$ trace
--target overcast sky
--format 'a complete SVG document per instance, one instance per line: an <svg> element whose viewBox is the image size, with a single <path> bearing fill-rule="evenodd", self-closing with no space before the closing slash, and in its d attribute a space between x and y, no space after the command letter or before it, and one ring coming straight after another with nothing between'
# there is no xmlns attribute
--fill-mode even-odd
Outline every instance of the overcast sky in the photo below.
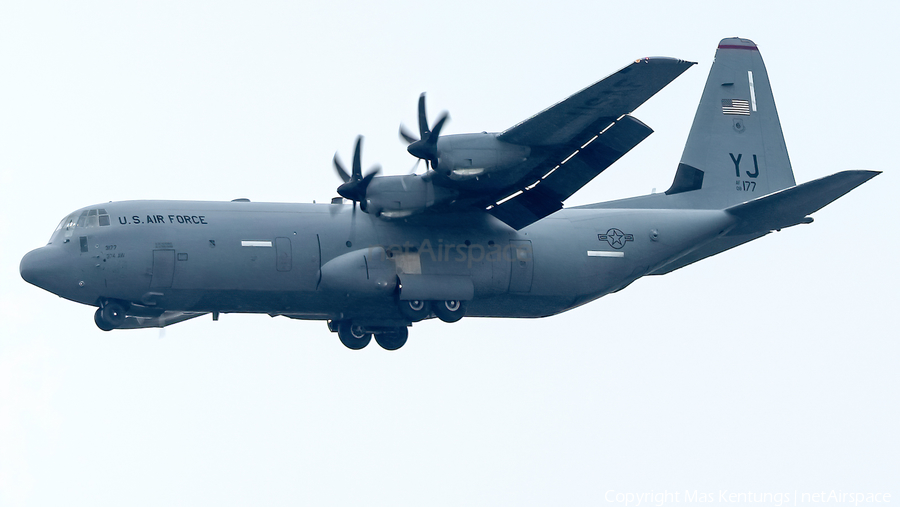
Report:
<svg viewBox="0 0 900 507"><path fill-rule="evenodd" d="M299 505L617 505L614 495L688 491L798 494L819 492L890 493L900 503L900 376L898 372L897 147L897 2L619 2L555 1L351 2L3 2L0 6L0 231L0 320L0 506ZM538 320L465 319L455 324L417 323L404 349L348 351L322 323L229 313L216 322L204 317L161 330L99 332L92 311L23 282L18 262L28 250L44 245L60 218L83 206L126 198L322 202L335 196L334 151L349 161L355 135L365 134L364 165L382 164L387 174L404 174L414 162L396 136L399 123L415 128L417 95L427 90L430 116L451 112L444 134L502 130L641 57L662 55L700 62L634 113L656 133L565 203L574 206L669 188L719 39L733 35L757 42L768 69L796 178L800 183L849 168L886 171L815 215L815 224L785 230L664 277L643 278L626 290L562 315Z"/></svg>

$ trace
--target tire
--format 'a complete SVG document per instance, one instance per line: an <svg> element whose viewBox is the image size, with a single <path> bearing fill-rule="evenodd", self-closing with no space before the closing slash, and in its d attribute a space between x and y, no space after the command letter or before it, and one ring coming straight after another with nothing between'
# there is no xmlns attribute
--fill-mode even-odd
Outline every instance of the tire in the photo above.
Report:
<svg viewBox="0 0 900 507"><path fill-rule="evenodd" d="M408 338L408 327L399 327L392 331L388 332L376 333L375 338L376 341L383 349L392 351L401 348L406 342Z"/></svg>
<svg viewBox="0 0 900 507"><path fill-rule="evenodd" d="M466 302L457 300L449 300L445 301L434 301L432 304L432 310L439 319L445 322L450 323L459 321L465 315L466 309Z"/></svg>
<svg viewBox="0 0 900 507"><path fill-rule="evenodd" d="M110 331L114 328L104 321L101 314L101 310L99 307L94 314L94 321L98 328L104 331Z"/></svg>
<svg viewBox="0 0 900 507"><path fill-rule="evenodd" d="M420 300L401 300L397 302L401 314L412 322L418 322L426 318L431 312L430 304L426 301Z"/></svg>
<svg viewBox="0 0 900 507"><path fill-rule="evenodd" d="M364 331L358 326L354 326L350 321L340 322L338 326L338 335L340 340L343 345L352 350L359 350L364 348L371 342L372 334Z"/></svg>
<svg viewBox="0 0 900 507"><path fill-rule="evenodd" d="M125 323L126 317L126 309L121 303L111 300L102 305L98 311L99 313L99 318L105 325L111 329L115 329L120 327Z"/></svg>

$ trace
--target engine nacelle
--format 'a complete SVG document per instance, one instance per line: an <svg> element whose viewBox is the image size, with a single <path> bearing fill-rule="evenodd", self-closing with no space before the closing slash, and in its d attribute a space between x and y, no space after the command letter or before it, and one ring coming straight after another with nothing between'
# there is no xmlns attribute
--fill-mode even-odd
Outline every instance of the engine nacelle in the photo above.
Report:
<svg viewBox="0 0 900 507"><path fill-rule="evenodd" d="M524 162L529 156L531 151L529 147L511 144L497 140L497 133L481 133L479 134L461 134L442 136L437 141L438 163L437 168L438 172L452 179L462 179L473 178L492 171L501 169Z"/></svg>
<svg viewBox="0 0 900 507"><path fill-rule="evenodd" d="M405 175L403 176L384 176L373 179L366 192L367 212L385 218L399 218L423 212L427 208L437 203L445 202L456 198L457 191L434 185L431 180L420 175Z"/></svg>

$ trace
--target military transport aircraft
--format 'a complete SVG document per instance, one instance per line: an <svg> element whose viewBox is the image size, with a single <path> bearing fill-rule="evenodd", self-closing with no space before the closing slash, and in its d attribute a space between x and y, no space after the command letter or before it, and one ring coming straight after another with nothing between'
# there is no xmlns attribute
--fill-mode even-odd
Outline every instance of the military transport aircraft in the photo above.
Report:
<svg viewBox="0 0 900 507"><path fill-rule="evenodd" d="M161 327L210 313L215 321L221 313L258 313L324 321L351 350L366 347L373 335L380 346L393 351L405 344L411 324L433 317L452 323L463 317L543 317L566 311L622 289L643 275L662 275L783 228L812 222L811 214L878 174L874 171L847 171L795 186L795 182L764 63L753 41L730 37L720 42L674 181L665 193L563 209L563 202L653 132L629 114L694 63L660 56L643 58L504 132L440 136L446 114L429 127L423 95L419 101L419 136L400 130L411 154L427 162L424 174L377 176L377 167L363 176L359 138L349 172L335 155L334 166L344 182L331 204L254 203L242 198L231 202L131 201L93 205L70 214L58 226L47 245L27 253L19 267L24 280L67 299L97 307L93 320L101 330Z"/></svg>

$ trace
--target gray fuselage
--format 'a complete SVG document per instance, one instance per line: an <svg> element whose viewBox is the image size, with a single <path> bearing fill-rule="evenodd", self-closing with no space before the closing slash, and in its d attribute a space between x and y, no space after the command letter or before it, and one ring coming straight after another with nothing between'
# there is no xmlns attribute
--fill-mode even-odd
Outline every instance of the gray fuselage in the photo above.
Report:
<svg viewBox="0 0 900 507"><path fill-rule="evenodd" d="M460 280L471 287L466 315L485 317L540 317L559 313L620 289L631 282L721 235L733 224L733 217L720 210L565 209L518 232L485 213L426 215L390 221L376 218L347 204L300 204L174 201L124 201L92 206L76 212L61 223L48 245L28 253L21 263L24 278L62 297L96 307L104 300L122 300L141 307L171 311L264 313L306 319L350 320L372 324L403 323L396 301L405 290L418 290L417 299L448 299ZM87 213L93 213L79 224L77 219Z"/></svg>

